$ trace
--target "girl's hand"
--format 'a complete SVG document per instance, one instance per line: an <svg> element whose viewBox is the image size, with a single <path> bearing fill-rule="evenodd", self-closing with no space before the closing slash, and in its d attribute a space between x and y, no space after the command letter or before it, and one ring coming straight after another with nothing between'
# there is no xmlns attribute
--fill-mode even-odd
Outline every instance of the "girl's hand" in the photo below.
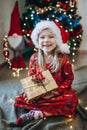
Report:
<svg viewBox="0 0 87 130"><path fill-rule="evenodd" d="M49 92L43 95L44 100L45 99L48 99L58 95L60 94L56 91L52 91L50 92Z"/></svg>
<svg viewBox="0 0 87 130"><path fill-rule="evenodd" d="M60 94L56 91L51 91L51 93L55 96Z"/></svg>

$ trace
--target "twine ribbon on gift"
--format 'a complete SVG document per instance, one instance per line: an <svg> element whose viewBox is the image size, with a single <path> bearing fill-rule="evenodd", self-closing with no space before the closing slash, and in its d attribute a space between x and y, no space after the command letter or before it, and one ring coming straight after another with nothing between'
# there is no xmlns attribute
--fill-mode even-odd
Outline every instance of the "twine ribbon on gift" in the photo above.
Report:
<svg viewBox="0 0 87 130"><path fill-rule="evenodd" d="M47 80L44 76L40 70L39 72L38 72L34 75L32 75L32 80L35 84L43 86L46 92L47 92L47 90L45 86L48 82L47 81ZM46 81L46 82L45 83L45 81Z"/></svg>

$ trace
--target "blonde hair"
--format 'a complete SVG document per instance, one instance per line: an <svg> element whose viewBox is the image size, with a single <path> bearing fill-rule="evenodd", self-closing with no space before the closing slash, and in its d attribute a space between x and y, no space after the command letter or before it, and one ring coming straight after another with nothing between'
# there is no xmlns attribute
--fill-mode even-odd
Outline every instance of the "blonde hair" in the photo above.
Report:
<svg viewBox="0 0 87 130"><path fill-rule="evenodd" d="M51 72L56 72L58 70L59 66L58 53L58 48L55 48L54 52L53 50L53 55L51 55L52 61L49 65L49 67L51 70ZM38 63L42 70L46 69L45 66L45 62L44 55L43 51L39 48L38 49Z"/></svg>

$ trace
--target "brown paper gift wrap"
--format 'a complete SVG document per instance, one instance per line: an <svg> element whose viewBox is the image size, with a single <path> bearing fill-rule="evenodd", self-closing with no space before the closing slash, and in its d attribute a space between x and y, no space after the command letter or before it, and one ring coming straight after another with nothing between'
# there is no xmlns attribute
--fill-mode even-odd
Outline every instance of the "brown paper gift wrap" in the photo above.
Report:
<svg viewBox="0 0 87 130"><path fill-rule="evenodd" d="M58 86L52 76L49 70L45 70L47 71L43 71L42 74L44 75L45 79L45 80L41 82L43 83L34 83L32 80L32 76L28 77L25 78L20 80L20 81L22 84L22 86L29 100L30 100L36 97L46 93L57 88L58 88Z"/></svg>

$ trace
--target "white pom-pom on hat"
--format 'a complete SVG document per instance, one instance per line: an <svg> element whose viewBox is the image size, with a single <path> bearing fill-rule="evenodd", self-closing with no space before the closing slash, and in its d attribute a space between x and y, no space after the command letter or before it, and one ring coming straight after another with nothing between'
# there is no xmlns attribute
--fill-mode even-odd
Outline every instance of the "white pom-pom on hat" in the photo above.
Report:
<svg viewBox="0 0 87 130"><path fill-rule="evenodd" d="M50 29L50 30L54 35L56 39L56 41L60 51L61 52L69 54L70 52L70 45L69 47L67 43L63 43L61 34L60 30L56 24L52 21L50 21L42 20L42 21L38 23L34 29L31 34L31 37L32 41L37 48L39 47L38 39L39 35L42 31L42 30L46 29Z"/></svg>

